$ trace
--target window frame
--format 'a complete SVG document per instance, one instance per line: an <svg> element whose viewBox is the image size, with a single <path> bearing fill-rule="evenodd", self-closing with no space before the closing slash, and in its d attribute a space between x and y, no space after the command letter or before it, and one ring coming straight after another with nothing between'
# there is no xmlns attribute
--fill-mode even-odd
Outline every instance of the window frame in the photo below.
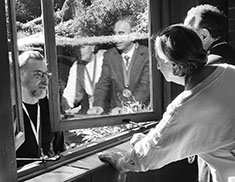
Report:
<svg viewBox="0 0 235 182"><path fill-rule="evenodd" d="M11 56L10 54L12 61L12 70L9 71L13 71L13 81L14 87L13 85L14 91L15 102L16 107L15 111L12 112L16 112L16 127L19 131L15 135L15 145L16 149L14 150L17 150L25 140L24 127L23 115L22 104L22 100L20 82L20 75L19 68L18 53L17 36L16 25L15 27L16 21L15 2L16 1L8 1L8 5L9 25L9 29L11 41L10 46L8 41L9 48L11 49Z"/></svg>
<svg viewBox="0 0 235 182"><path fill-rule="evenodd" d="M148 41L149 47L149 55L151 72L150 75L151 89L150 89L152 100L153 111L149 112L144 112L132 114L119 115L111 116L102 115L98 117L91 117L80 119L73 118L65 119L60 119L60 110L58 78L58 67L57 60L56 42L54 26L53 6L52 1L45 0L41 0L42 4L42 9L44 28L44 32L45 46L44 48L46 60L49 62L48 67L49 71L52 72L53 76L49 84L49 98L50 116L52 128L55 131L64 131L74 129L86 128L106 126L122 124L126 123L131 120L131 121L136 122L159 120L161 116L163 108L162 107L162 77L160 73L156 68L156 63L153 50L153 41L151 41L152 32L151 30L151 26L150 24ZM148 7L150 10L150 4L154 0L148 0ZM151 23L151 17L149 12L149 20ZM157 93L159 94L152 94ZM154 82L153 78L154 76Z"/></svg>
<svg viewBox="0 0 235 182"><path fill-rule="evenodd" d="M1 173L0 177L0 181L16 181L17 177L16 169L15 142L13 124L11 97L10 72L9 55L8 51L7 28L7 24L6 20L7 20L5 5L6 1L0 1L0 14L1 18L0 21L1 25L0 32L0 43L1 41L0 47L1 53L0 81L2 84L0 90L1 103L0 104L1 109L0 114L1 121L0 130L0 141L1 145L0 150L0 169Z"/></svg>

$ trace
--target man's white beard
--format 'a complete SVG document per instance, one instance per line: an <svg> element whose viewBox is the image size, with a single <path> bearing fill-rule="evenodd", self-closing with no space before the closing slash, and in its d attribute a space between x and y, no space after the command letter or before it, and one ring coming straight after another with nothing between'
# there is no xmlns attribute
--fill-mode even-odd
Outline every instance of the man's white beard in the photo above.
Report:
<svg viewBox="0 0 235 182"><path fill-rule="evenodd" d="M44 98L45 97L47 92L46 93L46 89L40 89L32 91L31 95L33 95L31 96L39 100L40 99Z"/></svg>

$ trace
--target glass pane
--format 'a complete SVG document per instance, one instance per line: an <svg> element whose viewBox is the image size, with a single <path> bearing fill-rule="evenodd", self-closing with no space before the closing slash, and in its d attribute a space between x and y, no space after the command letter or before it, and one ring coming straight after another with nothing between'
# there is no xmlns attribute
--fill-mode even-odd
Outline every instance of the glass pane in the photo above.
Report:
<svg viewBox="0 0 235 182"><path fill-rule="evenodd" d="M63 6L58 6L55 0L52 9L50 9L52 1L43 0L43 18L40 12L40 4L34 5L34 9L35 14L24 22L19 17L18 42L20 52L26 49L31 49L40 51L47 58L49 71L53 74L49 85L49 101L52 125L57 130L66 130L66 139L69 144L74 141L69 140L75 135L78 140L80 133L91 133L87 138L94 136L94 132L103 133L108 130L107 135L118 133L141 125L130 122L129 115L139 119L152 120L147 117L136 115L142 113L154 115L152 102L153 100L151 75L152 65L151 60L152 56L149 44L148 1L144 0L133 1L131 0L120 1L116 0L108 1L95 0L90 3L85 3L78 1L74 1L74 4L69 4L70 1L64 1ZM107 96L102 100L109 101L107 107L104 107L105 112L99 115L87 112L94 104L96 97L101 94L95 94L98 85L100 86L99 91L104 88L99 81L103 76L110 81L108 88L106 85ZM107 121L113 117L118 118L121 124L124 119L119 119L118 116L124 116L129 124L125 126L100 128L92 128L92 130L70 130L72 129L93 127L97 124L99 120L103 120L109 125L113 124ZM130 58L130 62L128 66L125 65L124 55L119 52L126 47L128 47L126 53ZM106 58L110 51L115 51L117 58L113 59L113 56ZM122 17L128 17L133 18L128 20L117 21ZM121 108L115 112L111 112L117 105ZM107 63L112 61L112 65L104 65L105 59ZM107 76L102 71L104 70L111 73ZM118 103L116 106L113 98L115 97ZM16 6L21 9L22 5ZM96 125L98 126L103 125L105 123ZM29 2L26 6L31 6ZM73 97L71 102L69 97ZM68 93L66 96L66 89Z"/></svg>
<svg viewBox="0 0 235 182"><path fill-rule="evenodd" d="M150 91L151 87L149 77L150 63L148 45L148 5L146 0L130 1L132 0L119 1L115 0L111 1L94 0L90 5L85 4L80 1L72 5L65 2L64 7L60 13L60 23L55 16L55 28L58 64L59 92L61 121L69 118L76 119L82 119L90 117L95 117L146 112L152 111ZM125 59L125 55L129 57L128 64Z"/></svg>

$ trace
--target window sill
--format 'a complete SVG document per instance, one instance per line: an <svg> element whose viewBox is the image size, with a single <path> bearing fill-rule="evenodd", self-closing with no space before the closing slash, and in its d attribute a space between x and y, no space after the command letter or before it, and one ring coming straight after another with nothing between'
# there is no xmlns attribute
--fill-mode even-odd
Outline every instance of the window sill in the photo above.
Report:
<svg viewBox="0 0 235 182"><path fill-rule="evenodd" d="M106 177L109 176L109 181L111 178L113 179L117 177L117 171L116 171L109 165L99 160L98 155L98 153L91 155L82 159L76 161L63 166L56 169L43 174L29 180L26 181L29 182L37 182L42 181L59 182L74 181L81 180L81 178L85 178L86 180L91 181L93 174L100 170L101 170L105 171ZM121 152L125 151L130 148L130 145L128 141L124 143L116 146L112 148L108 149L108 151L116 151ZM109 171L108 173L107 175L107 171Z"/></svg>
<svg viewBox="0 0 235 182"><path fill-rule="evenodd" d="M114 171L109 173L113 173L116 171L107 164L101 162L98 158L98 153L105 150L118 151L123 151L127 150L130 146L129 146L129 141L133 134L141 132L146 133L158 123L156 122L152 122L142 127L138 127L130 131L125 132L111 137L105 138L99 143L88 144L90 146L85 146L80 148L64 152L59 160L53 161L49 161L45 163L37 164L29 169L25 170L18 171L18 182L25 181L33 182L36 181L44 181L40 178L47 178L49 179L61 182L66 181L71 181L71 179L86 175L94 171L105 168L105 170L110 170Z"/></svg>

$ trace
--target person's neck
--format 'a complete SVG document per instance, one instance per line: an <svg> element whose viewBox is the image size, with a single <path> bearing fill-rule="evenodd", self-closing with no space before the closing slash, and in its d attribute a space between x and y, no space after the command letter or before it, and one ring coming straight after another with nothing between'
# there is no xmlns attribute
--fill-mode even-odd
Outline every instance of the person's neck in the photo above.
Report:
<svg viewBox="0 0 235 182"><path fill-rule="evenodd" d="M185 77L185 90L189 90L191 89L201 82L211 74L216 68L216 66L211 65L209 66L203 66L194 71L193 73Z"/></svg>
<svg viewBox="0 0 235 182"><path fill-rule="evenodd" d="M36 98L31 96L28 92L29 91L24 90L23 92L22 90L22 102L26 103L27 104L34 104L38 103L39 100Z"/></svg>
<svg viewBox="0 0 235 182"><path fill-rule="evenodd" d="M94 61L95 59L95 54L92 54L88 59L84 60L81 60L86 64L87 64Z"/></svg>
<svg viewBox="0 0 235 182"><path fill-rule="evenodd" d="M123 53L127 53L132 49L135 44L133 43L131 43L129 47L125 50L123 50Z"/></svg>

